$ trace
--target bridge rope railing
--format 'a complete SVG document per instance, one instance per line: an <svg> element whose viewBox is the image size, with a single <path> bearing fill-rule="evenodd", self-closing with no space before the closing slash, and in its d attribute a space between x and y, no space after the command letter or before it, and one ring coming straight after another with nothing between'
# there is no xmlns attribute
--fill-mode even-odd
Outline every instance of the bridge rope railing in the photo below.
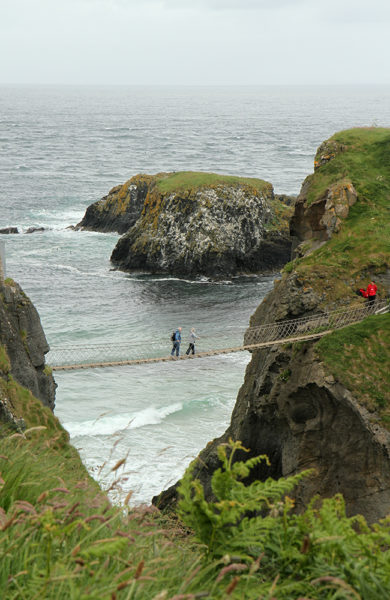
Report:
<svg viewBox="0 0 390 600"><path fill-rule="evenodd" d="M306 317L288 320L250 327L246 331L244 337L244 346L259 343L278 340L283 340L288 338L318 333L329 330L339 329L348 325L359 322L371 315L387 311L389 306L389 300L385 299L374 303L367 302L364 306L351 307L347 310L343 309L339 309L332 311L319 313Z"/></svg>
<svg viewBox="0 0 390 600"><path fill-rule="evenodd" d="M320 313L306 317L276 322L250 327L245 331L243 345L239 347L243 350L261 344L288 341L289 338L320 337L327 331L332 331L360 321L371 315L389 311L389 300L386 299L359 307ZM148 356L145 356L145 343L120 342L115 344L103 343L53 347L47 355L47 365L54 367L82 364L92 364L117 361L134 361L142 359L163 359L162 353L162 344L157 343L147 344ZM227 348L209 350L214 354L225 353ZM165 349L165 358L168 353Z"/></svg>

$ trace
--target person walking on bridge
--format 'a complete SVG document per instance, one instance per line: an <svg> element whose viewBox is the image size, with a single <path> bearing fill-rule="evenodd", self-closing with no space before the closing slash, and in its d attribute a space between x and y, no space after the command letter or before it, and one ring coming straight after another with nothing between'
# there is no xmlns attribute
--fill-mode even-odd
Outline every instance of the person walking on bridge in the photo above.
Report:
<svg viewBox="0 0 390 600"><path fill-rule="evenodd" d="M189 345L187 350L186 353L188 355L191 353L193 356L195 353L195 340L199 337L195 332L195 328L192 328L189 337Z"/></svg>
<svg viewBox="0 0 390 600"><path fill-rule="evenodd" d="M173 342L173 347L171 353L172 358L176 352L176 357L179 357L180 351L181 338L181 334L182 328L178 327L174 335L172 340Z"/></svg>

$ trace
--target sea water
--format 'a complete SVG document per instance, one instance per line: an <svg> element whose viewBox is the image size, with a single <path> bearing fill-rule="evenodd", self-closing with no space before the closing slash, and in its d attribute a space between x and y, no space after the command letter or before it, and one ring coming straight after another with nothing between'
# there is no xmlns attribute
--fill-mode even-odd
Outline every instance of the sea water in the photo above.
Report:
<svg viewBox="0 0 390 600"><path fill-rule="evenodd" d="M0 236L6 243L7 275L19 282L38 310L49 344L54 348L68 345L99 344L102 349L128 343L142 356L170 353L170 331L180 325L183 329L183 350L192 326L199 333L198 350L238 346L252 313L272 286L276 274L214 282L202 277L195 280L113 272L109 259L119 235L74 231L67 227L80 221L88 205L137 173L156 173L162 171L195 170L262 178L273 183L276 193L297 194L305 177L312 172L315 152L320 143L339 130L355 126L390 126L390 86L345 87L51 87L4 87L0 88L0 227L17 226L21 234ZM176 481L206 443L225 432L250 356L244 352L196 360L54 373L58 385L55 411L92 475L107 488L118 474L110 471L118 460L127 458L120 472L123 495L133 490L132 502L149 502L152 496ZM28 227L43 227L45 231L26 234Z"/></svg>

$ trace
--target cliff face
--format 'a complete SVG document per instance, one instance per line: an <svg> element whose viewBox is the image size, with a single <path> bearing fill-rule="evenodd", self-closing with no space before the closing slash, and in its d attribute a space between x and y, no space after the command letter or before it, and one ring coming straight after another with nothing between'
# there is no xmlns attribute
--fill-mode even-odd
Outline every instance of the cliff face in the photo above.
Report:
<svg viewBox="0 0 390 600"><path fill-rule="evenodd" d="M150 185L153 180L153 176L141 175L137 175L121 185L115 187L105 196L100 200L94 203L88 207L82 220L75 228L103 232L113 232L124 233L133 226L141 214Z"/></svg>
<svg viewBox="0 0 390 600"><path fill-rule="evenodd" d="M56 385L50 370L45 364L45 355L49 349L41 324L39 316L34 306L19 285L8 279L6 283L0 283L0 345L1 353L0 370L5 381L11 376L18 383L27 389L46 406L53 410L55 402L55 391ZM12 412L12 401L10 405L3 401L3 410Z"/></svg>
<svg viewBox="0 0 390 600"><path fill-rule="evenodd" d="M222 437L212 442L202 451L196 475L210 495L210 476L218 464L216 447L230 437L242 441L253 455L268 454L272 467L261 466L253 476L258 478L287 476L311 467L315 468L315 475L301 483L296 492L297 510L301 510L315 493L325 497L340 492L345 496L348 514L363 513L370 522L384 516L390 511L390 378L384 365L390 360L390 317L383 315L327 336L320 341L281 345L272 349L254 351L235 405L230 426ZM353 130L337 134L328 144L336 151L322 159L317 155L316 171L303 184L292 222L292 231L297 239L296 259L287 265L282 276L251 318L252 326L313 314L334 308L358 306L364 301L353 292L375 278L381 296L390 295L390 259L388 211L390 192L390 163L384 159L390 153L390 130ZM177 490L173 487L154 500L163 506L175 501ZM365 244L368 230L375 232ZM365 169L363 174L360 166L364 161Z"/></svg>

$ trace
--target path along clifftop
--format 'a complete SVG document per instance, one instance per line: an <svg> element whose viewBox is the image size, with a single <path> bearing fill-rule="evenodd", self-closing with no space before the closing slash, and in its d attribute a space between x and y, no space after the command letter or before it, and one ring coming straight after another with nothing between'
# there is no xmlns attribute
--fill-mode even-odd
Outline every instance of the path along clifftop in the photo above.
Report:
<svg viewBox="0 0 390 600"><path fill-rule="evenodd" d="M372 522L390 512L390 382L387 366L390 359L390 318L389 314L373 317L325 337L321 340L282 345L271 350L255 350L246 371L244 383L239 392L229 428L221 437L211 442L201 453L195 476L200 479L209 496L211 474L219 465L216 448L230 438L241 440L251 455L268 454L272 467L260 466L251 478L288 476L314 466L316 474L299 485L295 497L297 510L302 510L315 493L327 498L340 491L344 495L349 514L362 513ZM292 220L291 232L295 239L294 259L284 267L281 277L250 319L251 327L338 309L359 306L365 301L354 293L373 279L377 282L379 298L388 296L390 291L390 226L388 213L390 204L390 129L350 129L338 133L320 147L315 158L315 171L303 183ZM163 508L176 502L176 486L152 500Z"/></svg>
<svg viewBox="0 0 390 600"><path fill-rule="evenodd" d="M292 210L290 197L275 195L271 184L259 179L219 175L211 173L177 172L152 175L137 175L121 186L114 187L103 199L89 206L83 219L76 228L123 233L112 253L111 260L118 269L130 272L138 271L191 276L203 275L217 278L246 273L266 273L279 269L290 259L291 241L289 234L289 220Z"/></svg>

